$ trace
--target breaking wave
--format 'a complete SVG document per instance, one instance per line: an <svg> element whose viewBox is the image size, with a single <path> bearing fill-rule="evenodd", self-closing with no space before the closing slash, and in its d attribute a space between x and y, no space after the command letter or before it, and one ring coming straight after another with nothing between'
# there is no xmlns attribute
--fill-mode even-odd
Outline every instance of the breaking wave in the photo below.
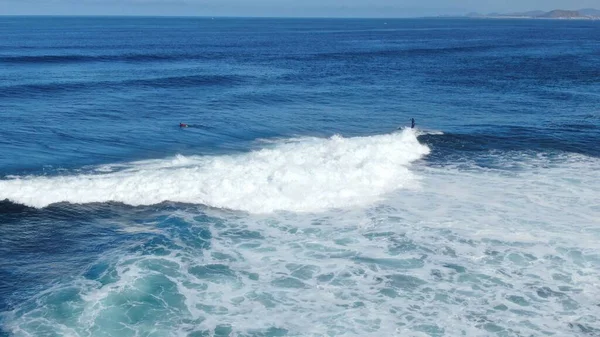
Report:
<svg viewBox="0 0 600 337"><path fill-rule="evenodd" d="M131 205L149 205L167 201L202 204L213 207L245 211L252 213L268 213L276 211L310 212L369 204L381 199L387 193L400 188L415 187L419 178L409 170L409 165L430 152L429 148L419 143L415 131L407 129L396 133L364 137L346 138L339 136L328 138L302 138L292 142L281 142L267 148L239 155L177 157L169 159L134 162L114 171L110 166L99 169L97 173L66 176L38 176L16 177L0 181L0 198L24 205L41 208L57 202L86 203L115 201Z"/></svg>

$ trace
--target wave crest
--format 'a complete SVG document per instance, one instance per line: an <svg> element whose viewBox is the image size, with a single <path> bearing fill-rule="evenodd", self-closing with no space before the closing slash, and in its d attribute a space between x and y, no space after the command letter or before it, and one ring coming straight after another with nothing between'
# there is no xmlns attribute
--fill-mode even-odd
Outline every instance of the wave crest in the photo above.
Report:
<svg viewBox="0 0 600 337"><path fill-rule="evenodd" d="M149 205L167 201L200 204L255 213L268 213L276 211L310 212L334 208L342 208L372 203L380 199L383 195L396 189L413 186L416 177L409 169L409 164L430 152L429 148L419 143L413 130L406 130L397 133L365 137L346 138L339 136L328 138L304 138L296 142L286 142L277 144L272 147L239 155L178 157L170 159L135 162L118 171L83 175L44 177L21 177L0 181L0 199L8 199L14 202L40 208L59 202L84 203L114 201L134 205Z"/></svg>

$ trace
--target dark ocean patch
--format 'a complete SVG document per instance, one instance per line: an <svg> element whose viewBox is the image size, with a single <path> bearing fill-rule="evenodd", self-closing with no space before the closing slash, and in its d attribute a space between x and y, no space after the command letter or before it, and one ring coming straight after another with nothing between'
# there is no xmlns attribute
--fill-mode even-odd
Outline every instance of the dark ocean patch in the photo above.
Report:
<svg viewBox="0 0 600 337"><path fill-rule="evenodd" d="M62 55L28 55L6 56L0 56L0 63L11 64L50 64L73 63L96 62L145 62L166 61L189 60L200 60L204 59L211 60L226 56L221 53L200 53L196 54L178 53L166 53L162 54L158 53L137 54L133 53L124 53L126 54L104 55L66 54Z"/></svg>
<svg viewBox="0 0 600 337"><path fill-rule="evenodd" d="M143 86L163 88L171 88L216 85L235 85L243 83L248 77L236 75L192 75L188 76L177 76L148 79L130 80L119 83L119 85L134 86Z"/></svg>
<svg viewBox="0 0 600 337"><path fill-rule="evenodd" d="M466 88L485 88L507 92L530 92L539 96L547 96L546 89L555 87L568 85L587 86L596 85L600 79L600 69L586 60L590 55L574 55L570 54L560 55L512 55L500 54L498 55L471 55L455 61L460 61L456 67L441 67L436 64L426 64L423 69L432 75L427 77L427 82L434 84L440 84L454 87L458 86ZM551 92L552 99L569 100L573 94ZM481 76L475 74L486 74Z"/></svg>
<svg viewBox="0 0 600 337"><path fill-rule="evenodd" d="M231 75L189 75L185 76L171 76L142 79L136 79L120 81L53 82L49 83L31 84L23 84L0 87L0 97L28 97L34 95L39 95L86 90L101 89L105 90L110 89L130 88L134 87L141 88L182 88L208 86L230 86L242 84L250 78L249 76Z"/></svg>
<svg viewBox="0 0 600 337"><path fill-rule="evenodd" d="M0 215L7 214L23 214L23 213L35 211L35 209L21 204L15 203L12 202L6 199L1 201L0 202Z"/></svg>
<svg viewBox="0 0 600 337"><path fill-rule="evenodd" d="M495 133L445 133L441 135L433 135L429 134L419 136L419 140L431 147L432 151L428 158L437 162L453 162L455 156L464 157L476 156L483 153L489 153L490 151L509 152L569 153L576 153L600 158L600 149L591 145L598 139L592 134L585 136L570 137L563 131L560 135L544 132L544 129L531 127L505 126L507 127L498 127Z"/></svg>
<svg viewBox="0 0 600 337"><path fill-rule="evenodd" d="M528 46L523 44L516 44L512 45L486 45L464 46L455 46L428 48L427 47L405 48L395 48L351 51L347 52L336 52L312 54L300 55L291 55L287 57L288 59L304 61L308 59L317 60L346 60L358 58L383 57L442 57L446 55L455 55L466 54L471 56L481 52L486 53L495 50L501 50L505 53L507 48L522 48Z"/></svg>

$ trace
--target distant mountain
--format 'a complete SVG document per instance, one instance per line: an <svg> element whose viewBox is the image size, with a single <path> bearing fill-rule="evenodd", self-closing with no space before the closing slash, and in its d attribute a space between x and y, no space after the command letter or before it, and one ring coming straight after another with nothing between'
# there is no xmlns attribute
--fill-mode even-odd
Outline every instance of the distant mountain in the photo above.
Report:
<svg viewBox="0 0 600 337"><path fill-rule="evenodd" d="M468 17L472 17L475 18L480 17L484 17L486 16L480 13L474 12L472 12L465 15Z"/></svg>
<svg viewBox="0 0 600 337"><path fill-rule="evenodd" d="M467 17L478 18L531 18L554 19L600 19L600 10L588 8L589 9L582 9L578 11L568 10L554 10L547 12L538 10L534 11L506 13L502 14L498 13L492 13L485 15L477 13L470 13L466 15Z"/></svg>
<svg viewBox="0 0 600 337"><path fill-rule="evenodd" d="M581 9L578 11L581 15L597 17L600 17L600 10L589 8L585 8L587 9Z"/></svg>
<svg viewBox="0 0 600 337"><path fill-rule="evenodd" d="M538 16L535 17L544 18L579 18L583 16L578 11L558 10L554 10Z"/></svg>
<svg viewBox="0 0 600 337"><path fill-rule="evenodd" d="M533 17L537 17L546 14L546 12L537 10L535 11L530 11L526 12L516 13L504 14L507 16L518 16Z"/></svg>

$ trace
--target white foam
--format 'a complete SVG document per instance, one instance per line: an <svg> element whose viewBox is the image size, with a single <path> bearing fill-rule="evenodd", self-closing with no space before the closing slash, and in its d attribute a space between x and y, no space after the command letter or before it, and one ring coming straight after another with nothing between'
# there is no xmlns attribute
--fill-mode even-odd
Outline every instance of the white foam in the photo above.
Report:
<svg viewBox="0 0 600 337"><path fill-rule="evenodd" d="M444 134L442 131L436 130L415 129L414 133L415 132L417 136L426 135L442 135Z"/></svg>
<svg viewBox="0 0 600 337"><path fill-rule="evenodd" d="M282 213L245 216L215 209L197 211L192 207L177 211L159 225L154 219L134 227L148 226L174 245L164 245L165 240L143 241L137 250L127 245L98 258L110 267L103 273L113 278L102 283L74 276L75 280L44 292L12 312L6 320L7 330L17 336L40 335L42 328L63 336L129 335L188 336L193 332L216 336L219 326L230 326L233 336L257 335L271 327L286 329L289 336L446 336L543 335L572 336L580 331L570 325L582 323L585 328L597 328L600 263L597 246L600 239L599 159L573 155L553 159L513 154L498 154L497 161L516 161L523 169L507 175L505 170L475 167L414 167L423 178L420 190L399 190L388 194L385 200L373 206L315 214ZM68 316L57 303L61 293L76 290L80 297L72 302ZM128 308L143 307L148 316L140 316L132 323ZM193 268L219 265L222 269L201 272ZM144 163L144 167L171 165L158 161ZM139 301L142 294L152 294L151 300ZM154 244L161 254L147 254ZM201 230L211 232L210 238L196 234ZM179 162L175 171L191 163ZM127 324L127 334L118 329ZM202 250L196 241L202 236Z"/></svg>
<svg viewBox="0 0 600 337"><path fill-rule="evenodd" d="M500 240L530 242L565 240L564 234L574 231L591 231L600 224L600 195L597 190L600 186L600 178L597 173L600 168L600 160L576 154L567 154L554 157L542 154L530 155L519 153L499 153L488 159L502 164L499 169L482 168L475 165L461 168L449 166L443 168L419 167L418 173L424 177L422 184L422 192L395 194L389 198L402 200L403 208L418 221L425 222L429 226L453 228L480 237L494 237ZM591 237L585 235L578 239L578 245L592 247L596 244Z"/></svg>
<svg viewBox="0 0 600 337"><path fill-rule="evenodd" d="M59 202L84 203L114 201L134 205L146 205L169 201L199 204L258 213L266 213L281 210L302 212L365 205L381 199L384 194L399 188L414 186L416 178L408 169L410 163L429 153L429 149L418 142L415 132L409 130L397 133L366 137L346 138L335 136L327 139L317 138L306 138L293 142L285 142L272 147L239 155L176 157L172 159L147 161L132 163L128 168L115 172L69 176L39 177L23 177L0 181L0 198L35 207L42 207ZM105 166L98 171L110 171Z"/></svg>

